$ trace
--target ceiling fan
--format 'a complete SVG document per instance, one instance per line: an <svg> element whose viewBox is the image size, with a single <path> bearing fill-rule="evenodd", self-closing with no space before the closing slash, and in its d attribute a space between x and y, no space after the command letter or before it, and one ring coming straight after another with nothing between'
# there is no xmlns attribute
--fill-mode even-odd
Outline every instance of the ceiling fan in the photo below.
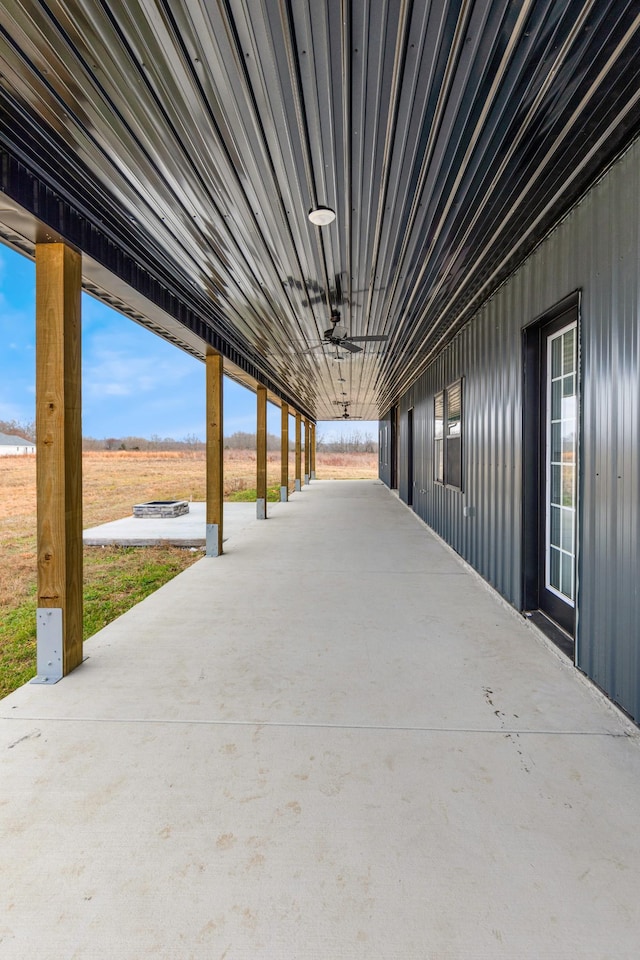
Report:
<svg viewBox="0 0 640 960"><path fill-rule="evenodd" d="M363 419L359 416L353 416L349 413L348 409L351 403L350 401L340 401L336 400L332 403L343 407L343 411L337 419L351 420L352 419L354 420Z"/></svg>
<svg viewBox="0 0 640 960"><path fill-rule="evenodd" d="M384 342L388 339L388 335L375 335L353 336L347 335L346 327L341 322L341 314L337 311L333 311L330 317L331 327L324 331L323 336L319 344L316 345L303 352L307 353L326 345L333 346L338 349L343 349L353 354L362 352L363 348L357 345L360 343L377 342Z"/></svg>

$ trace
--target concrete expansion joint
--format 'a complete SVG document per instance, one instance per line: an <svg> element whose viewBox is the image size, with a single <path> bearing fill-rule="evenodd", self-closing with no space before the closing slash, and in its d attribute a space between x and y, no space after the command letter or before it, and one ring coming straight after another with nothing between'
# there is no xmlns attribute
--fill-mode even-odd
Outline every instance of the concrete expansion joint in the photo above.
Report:
<svg viewBox="0 0 640 960"><path fill-rule="evenodd" d="M398 733L439 734L444 735L457 734L487 736L540 736L625 739L640 742L640 729L635 736L626 731L598 731L576 730L532 729L450 726L446 727L430 726L357 724L318 722L223 719L143 717L109 717L69 716L49 717L37 715L15 714L8 715L0 714L0 720L10 720L46 723L134 724L146 725L238 727L248 728L299 729Z"/></svg>

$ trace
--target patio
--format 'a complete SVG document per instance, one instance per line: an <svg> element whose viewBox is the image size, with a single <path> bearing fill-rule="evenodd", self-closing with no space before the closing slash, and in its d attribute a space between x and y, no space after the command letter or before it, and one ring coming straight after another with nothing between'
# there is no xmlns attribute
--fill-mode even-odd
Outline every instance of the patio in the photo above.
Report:
<svg viewBox="0 0 640 960"><path fill-rule="evenodd" d="M507 606L378 481L313 481L265 522L249 522L229 536L223 558L205 558L86 643L84 664L53 687L26 685L0 703L2 886L0 893L0 956L5 960L77 958L261 960L527 958L636 958L640 939L640 761L638 730L532 627Z"/></svg>

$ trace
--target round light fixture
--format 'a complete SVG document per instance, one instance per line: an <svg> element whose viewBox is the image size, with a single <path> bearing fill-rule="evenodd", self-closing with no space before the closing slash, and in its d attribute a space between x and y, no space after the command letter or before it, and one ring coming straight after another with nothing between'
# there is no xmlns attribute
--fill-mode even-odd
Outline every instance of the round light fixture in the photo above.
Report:
<svg viewBox="0 0 640 960"><path fill-rule="evenodd" d="M336 217L335 211L328 207L322 205L318 205L310 210L308 214L308 218L314 225L321 226L325 226L333 222Z"/></svg>

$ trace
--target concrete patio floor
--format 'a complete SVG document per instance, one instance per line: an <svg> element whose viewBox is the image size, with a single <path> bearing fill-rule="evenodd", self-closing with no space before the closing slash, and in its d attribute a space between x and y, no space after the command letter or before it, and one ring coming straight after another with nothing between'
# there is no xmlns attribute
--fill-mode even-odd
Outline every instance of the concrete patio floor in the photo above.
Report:
<svg viewBox="0 0 640 960"><path fill-rule="evenodd" d="M640 943L640 756L638 731L531 627L503 604L379 482L315 482L264 521L246 525L228 540L223 558L204 558L87 642L85 664L54 687L27 685L0 702L0 959L5 960L139 960L144 957L216 960L425 960L637 957Z"/></svg>
<svg viewBox="0 0 640 960"><path fill-rule="evenodd" d="M132 515L83 530L83 541L86 546L120 545L125 546L146 546L161 543L172 545L190 547L204 547L206 540L206 503L197 501L189 503L189 513L173 518L137 518ZM234 537L244 528L256 522L256 502L228 502L224 503L223 522L223 543ZM283 508L280 503L268 504L270 516L274 516Z"/></svg>

